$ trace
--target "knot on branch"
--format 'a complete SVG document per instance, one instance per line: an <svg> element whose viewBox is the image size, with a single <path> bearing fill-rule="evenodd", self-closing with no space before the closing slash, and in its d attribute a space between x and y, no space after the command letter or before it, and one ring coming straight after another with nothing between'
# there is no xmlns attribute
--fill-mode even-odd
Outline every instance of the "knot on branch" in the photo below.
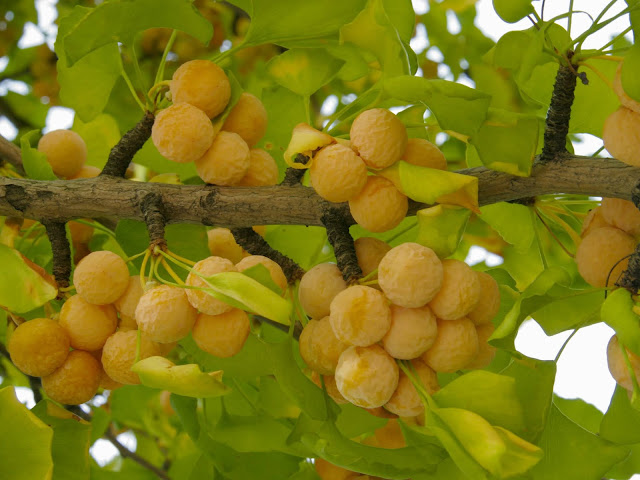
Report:
<svg viewBox="0 0 640 480"><path fill-rule="evenodd" d="M627 269L622 274L616 285L617 286L627 289L635 296L640 290L640 243L636 248L634 252L629 258Z"/></svg>
<svg viewBox="0 0 640 480"><path fill-rule="evenodd" d="M51 244L53 256L53 265L52 269L54 277L59 288L66 288L70 285L71 267L71 249L66 234L65 222L54 222L42 221Z"/></svg>
<svg viewBox="0 0 640 480"><path fill-rule="evenodd" d="M344 211L338 208L327 206L324 211L321 220L327 231L327 235L330 243L333 247L336 258L338 268L339 268L347 285L354 285L362 276L362 271L358 263L356 253L354 242L349 230L349 223L345 217Z"/></svg>
<svg viewBox="0 0 640 480"><path fill-rule="evenodd" d="M293 186L299 184L304 176L306 169L299 169L290 167L285 171L285 176L280 185ZM297 154L295 158L295 162L305 165L310 161L310 157L308 157L302 154Z"/></svg>
<svg viewBox="0 0 640 480"><path fill-rule="evenodd" d="M162 197L156 193L145 193L140 202L140 207L149 233L150 243L150 247L152 251L156 246L166 251L167 245L164 237L164 233L166 221L166 216Z"/></svg>
<svg viewBox="0 0 640 480"><path fill-rule="evenodd" d="M569 130L569 125L571 114L571 108L574 100L577 81L577 76L576 67L572 65L568 66L560 65L557 73L549 108L546 119L546 125L544 135L544 143L540 161L544 162L549 161L558 160L562 155L567 153L566 146L566 141Z"/></svg>
<svg viewBox="0 0 640 480"><path fill-rule="evenodd" d="M146 112L144 116L132 129L128 131L112 149L107 162L100 175L113 176L123 178L130 163L137 152L142 148L144 144L150 137L155 117L152 113Z"/></svg>

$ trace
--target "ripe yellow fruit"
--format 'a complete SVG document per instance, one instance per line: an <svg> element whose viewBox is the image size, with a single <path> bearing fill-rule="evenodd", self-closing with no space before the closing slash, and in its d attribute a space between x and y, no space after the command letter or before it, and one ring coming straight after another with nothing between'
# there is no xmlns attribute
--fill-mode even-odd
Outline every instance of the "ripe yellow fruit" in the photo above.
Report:
<svg viewBox="0 0 640 480"><path fill-rule="evenodd" d="M87 148L85 143L81 136L75 132L70 130L54 130L43 135L39 141L37 149L46 155L48 163L50 164L54 173L58 176L68 178L77 175L86 161L87 155Z"/></svg>
<svg viewBox="0 0 640 480"><path fill-rule="evenodd" d="M241 272L259 264L263 265L268 270L273 281L283 292L285 292L288 284L287 279L280 265L265 256L255 255L251 255L244 258L236 264L237 271Z"/></svg>
<svg viewBox="0 0 640 480"><path fill-rule="evenodd" d="M102 172L98 167L87 165L83 165L79 172L72 177L69 177L69 179L74 179L93 178L97 177Z"/></svg>
<svg viewBox="0 0 640 480"><path fill-rule="evenodd" d="M628 96L624 90L622 84L621 77L621 73L623 62L620 62L617 69L614 77L612 86L614 91L617 95L622 105L623 106L636 112L640 113L640 103Z"/></svg>
<svg viewBox="0 0 640 480"><path fill-rule="evenodd" d="M298 295L300 303L306 313L312 318L319 319L329 315L330 311L330 304L336 295L347 288L347 286L337 265L332 263L322 263L312 268L305 273L302 278L299 285Z"/></svg>
<svg viewBox="0 0 640 480"><path fill-rule="evenodd" d="M272 186L278 183L279 170L275 161L269 153L262 149L251 149L249 159L249 168L247 172L236 185L241 186Z"/></svg>
<svg viewBox="0 0 640 480"><path fill-rule="evenodd" d="M387 167L399 160L405 150L408 139L405 126L396 115L385 109L377 108L364 111L355 119L350 130L351 146L369 167L380 169Z"/></svg>
<svg viewBox="0 0 640 480"><path fill-rule="evenodd" d="M150 340L160 343L170 343L178 341L185 337L191 330L195 322L197 314L196 310L189 301L184 289L167 285L160 285L149 290L141 297L135 311L135 318L139 329L148 336Z"/></svg>
<svg viewBox="0 0 640 480"><path fill-rule="evenodd" d="M392 356L397 359L403 359L407 360L417 358L434 344L437 334L437 323L436 318L429 307L425 306L418 308L406 308L395 305L391 305L391 326L389 330L382 340L382 344L386 351Z"/></svg>
<svg viewBox="0 0 640 480"><path fill-rule="evenodd" d="M100 364L90 353L80 350L71 351L62 365L52 373L46 376L42 377L42 386L46 394L53 400L63 404L72 405L78 405L88 401L95 396L99 387L101 374Z"/></svg>
<svg viewBox="0 0 640 480"><path fill-rule="evenodd" d="M374 431L374 437L376 442L375 445L381 448L392 449L402 448L407 446L401 427L397 419L391 417L384 426Z"/></svg>
<svg viewBox="0 0 640 480"><path fill-rule="evenodd" d="M488 274L484 272L475 272L479 282L481 294L478 302L474 308L466 316L476 325L482 325L490 323L499 311L500 305L500 291L497 282Z"/></svg>
<svg viewBox="0 0 640 480"><path fill-rule="evenodd" d="M221 113L226 107L229 101L231 93L231 88L229 80L224 71L216 64L208 60L191 60L181 65L175 72L170 83L170 88L173 104L185 103L190 104L204 112L208 118L212 118Z"/></svg>
<svg viewBox="0 0 640 480"><path fill-rule="evenodd" d="M238 101L231 110L222 127L222 131L233 132L241 136L244 141L252 148L263 137L266 132L267 126L267 112L261 101L255 96L247 92L243 92Z"/></svg>
<svg viewBox="0 0 640 480"><path fill-rule="evenodd" d="M310 320L301 333L299 340L299 350L302 357L306 364L313 370L323 375L334 375L340 356L349 346L338 338L334 332L328 317L325 317L320 320Z"/></svg>
<svg viewBox="0 0 640 480"><path fill-rule="evenodd" d="M423 306L433 299L440 289L443 282L443 264L432 249L416 243L408 242L395 247L388 252L381 260L378 269L378 283L389 300L397 305L409 308L415 308Z"/></svg>
<svg viewBox="0 0 640 480"><path fill-rule="evenodd" d="M129 270L123 259L113 252L107 251L95 251L83 258L74 271L73 282L77 292L83 299L89 303L100 305L112 303L118 299L125 291L129 283Z"/></svg>
<svg viewBox="0 0 640 480"><path fill-rule="evenodd" d="M592 231L583 239L576 252L575 259L579 272L588 284L598 288L609 286L614 286L622 272L627 268L628 262L624 257L633 253L636 243L633 237L615 227L602 227Z"/></svg>
<svg viewBox="0 0 640 480"><path fill-rule="evenodd" d="M68 225L71 237L74 244L88 244L91 239L93 235L94 231L93 227L88 225L73 221L69 221Z"/></svg>
<svg viewBox="0 0 640 480"><path fill-rule="evenodd" d="M400 374L398 385L390 400L383 407L393 413L402 417L407 417L419 415L424 411L424 405L422 400L410 379L402 370ZM439 386L436 372L419 359L411 361L418 378L421 382L427 393L432 394L439 390Z"/></svg>
<svg viewBox="0 0 640 480"><path fill-rule="evenodd" d="M135 319L135 311L141 297L144 293L139 275L130 276L127 287L123 294L114 302L114 306L120 315Z"/></svg>
<svg viewBox="0 0 640 480"><path fill-rule="evenodd" d="M478 336L479 348L478 353L472 362L467 365L466 369L478 369L487 367L493 360L496 354L496 348L489 344L488 341L489 337L491 336L495 329L494 325L491 323L476 326Z"/></svg>
<svg viewBox="0 0 640 480"><path fill-rule="evenodd" d="M399 369L394 359L377 344L366 347L353 346L344 351L340 358L335 375L337 387L342 395L353 404L365 408L373 408L382 406L388 402L397 387L399 379Z"/></svg>
<svg viewBox="0 0 640 480"><path fill-rule="evenodd" d="M112 391L122 387L123 384L114 380L109 377L100 364L101 372L99 386L101 388L104 390L108 390ZM100 354L101 356L101 351Z"/></svg>
<svg viewBox="0 0 640 480"><path fill-rule="evenodd" d="M371 274L374 270L378 269L379 264L382 259L391 248L389 245L381 240L371 237L360 237L354 242L358 263L362 271L364 276ZM378 278L377 274L371 279Z"/></svg>
<svg viewBox="0 0 640 480"><path fill-rule="evenodd" d="M187 103L179 103L171 106L159 112L156 116L152 131L152 140L159 153L171 161L182 163L186 163L195 161L202 157L212 144L214 137L214 130L211 121L203 111Z"/></svg>
<svg viewBox="0 0 640 480"><path fill-rule="evenodd" d="M588 233L597 228L604 227L610 227L611 225L607 223L602 214L602 207L598 206L591 210L584 219L581 231L581 237L584 238Z"/></svg>
<svg viewBox="0 0 640 480"><path fill-rule="evenodd" d="M226 228L213 228L207 232L208 238L208 245L211 256L220 257L230 260L234 264L238 262L243 258L244 254L243 248L239 246L230 230Z"/></svg>
<svg viewBox="0 0 640 480"><path fill-rule="evenodd" d="M9 339L7 346L12 361L19 370L28 375L35 376L47 376L63 364L69 352L70 340L66 330L55 321L47 318L39 318L22 323L13 333Z"/></svg>
<svg viewBox="0 0 640 480"><path fill-rule="evenodd" d="M437 146L425 139L417 138L409 138L405 150L400 159L414 165L436 169L445 170L447 169L447 162L444 155Z"/></svg>
<svg viewBox="0 0 640 480"><path fill-rule="evenodd" d="M345 343L363 347L371 345L381 340L388 331L391 324L391 311L386 298L380 291L366 286L354 285L337 294L330 305L330 319L331 325L337 337Z"/></svg>
<svg viewBox="0 0 640 480"><path fill-rule="evenodd" d="M615 335L610 338L607 348L607 359L609 371L617 383L627 390L632 391L633 387L631 376L623 355L618 337ZM640 383L640 357L634 353L625 348L628 358L637 381Z"/></svg>
<svg viewBox="0 0 640 480"><path fill-rule="evenodd" d="M208 353L217 357L227 358L235 355L240 352L250 333L250 321L248 315L244 311L235 308L227 312L217 315L199 314L192 331L192 336L199 348Z"/></svg>
<svg viewBox="0 0 640 480"><path fill-rule="evenodd" d="M328 201L337 203L348 201L360 192L367 182L367 169L365 163L352 149L339 144L333 144L323 148L314 156L310 171L310 181L317 194Z"/></svg>
<svg viewBox="0 0 640 480"><path fill-rule="evenodd" d="M315 469L319 477L323 480L348 480L352 477L354 472L341 467L335 465L321 458L316 458L314 463Z"/></svg>
<svg viewBox="0 0 640 480"><path fill-rule="evenodd" d="M429 303L429 305L433 312L439 319L446 320L454 320L464 317L475 308L479 301L481 292L481 285L477 275L467 264L461 261L452 259L442 261L443 269L443 281L440 289L435 296Z"/></svg>
<svg viewBox="0 0 640 480"><path fill-rule="evenodd" d="M608 116L603 127L603 139L605 147L610 154L620 161L632 166L640 166L640 133L640 114L625 107L621 107Z"/></svg>
<svg viewBox="0 0 640 480"><path fill-rule="evenodd" d="M248 171L250 164L250 153L249 148L244 140L238 134L223 131L218 133L210 147L202 156L195 161L196 170L198 174L206 183L224 186L234 185L241 181Z"/></svg>
<svg viewBox="0 0 640 480"><path fill-rule="evenodd" d="M366 185L359 194L349 200L350 211L356 222L364 228L372 232L384 232L397 226L406 216L408 209L408 198L398 190L391 181L379 176L368 176Z"/></svg>
<svg viewBox="0 0 640 480"><path fill-rule="evenodd" d="M72 348L88 351L93 351L102 348L108 337L114 333L117 327L118 321L115 308L111 305L96 305L88 303L79 295L74 295L65 302L60 312L60 316L59 320L60 324L67 332L69 336Z"/></svg>
<svg viewBox="0 0 640 480"><path fill-rule="evenodd" d="M457 320L438 320L438 334L435 342L432 347L423 354L421 359L435 371L441 373L451 373L464 368L473 361L478 353L479 349L478 335L474 324L468 318L462 318Z"/></svg>
<svg viewBox="0 0 640 480"><path fill-rule="evenodd" d="M187 286L204 288L208 287L205 281L199 276L195 272L207 277L224 272L234 272L238 271L231 261L226 258L211 256L196 263L187 277L186 284ZM216 315L230 311L233 307L203 291L192 289L187 289L186 294L189 301L192 306L200 311L209 315Z"/></svg>
<svg viewBox="0 0 640 480"><path fill-rule="evenodd" d="M107 339L102 351L102 355L101 359L104 370L110 378L117 382L128 385L136 385L141 383L137 373L135 373L130 370L135 362L138 331L136 330L117 332ZM161 352L158 344L152 341L143 333L141 333L140 344L140 351L139 360L154 356L160 356Z"/></svg>
<svg viewBox="0 0 640 480"><path fill-rule="evenodd" d="M632 202L617 198L603 198L601 209L602 217L608 224L621 230L636 238L640 237L640 211Z"/></svg>
<svg viewBox="0 0 640 480"><path fill-rule="evenodd" d="M340 392L337 387L335 377L334 375L322 375L327 394L338 404L345 404L349 401L345 399ZM313 370L311 377L312 381L320 388L323 388L320 374Z"/></svg>
<svg viewBox="0 0 640 480"><path fill-rule="evenodd" d="M118 330L120 331L137 330L138 328L137 323L134 317L129 317L125 315L120 314L118 325Z"/></svg>

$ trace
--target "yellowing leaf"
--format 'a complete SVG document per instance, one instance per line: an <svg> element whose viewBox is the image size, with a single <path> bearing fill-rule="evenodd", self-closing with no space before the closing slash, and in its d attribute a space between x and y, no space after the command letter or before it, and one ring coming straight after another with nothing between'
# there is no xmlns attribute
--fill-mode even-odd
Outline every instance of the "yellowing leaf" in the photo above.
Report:
<svg viewBox="0 0 640 480"><path fill-rule="evenodd" d="M271 59L267 66L267 71L276 82L301 96L308 97L330 81L344 65L345 61L332 56L324 49L302 48L296 48L287 51Z"/></svg>
<svg viewBox="0 0 640 480"><path fill-rule="evenodd" d="M295 162L295 155L302 154L306 156L311 157L314 151L325 146L335 142L334 138L327 134L317 130L305 123L299 123L293 130L290 142L284 154L284 159L288 166L299 169L308 169L311 165L311 161L305 164Z"/></svg>
<svg viewBox="0 0 640 480"><path fill-rule="evenodd" d="M428 247L435 251L440 258L444 258L450 256L456 249L465 230L466 225L471 213L469 210L461 207L448 205L436 205L436 206L424 209L417 212L418 227L417 243Z"/></svg>

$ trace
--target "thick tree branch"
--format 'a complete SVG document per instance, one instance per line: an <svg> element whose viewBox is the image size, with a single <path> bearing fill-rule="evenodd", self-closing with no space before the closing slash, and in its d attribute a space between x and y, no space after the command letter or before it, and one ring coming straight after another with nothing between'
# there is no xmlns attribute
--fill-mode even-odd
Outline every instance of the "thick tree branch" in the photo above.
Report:
<svg viewBox="0 0 640 480"><path fill-rule="evenodd" d="M152 251L157 246L166 251L167 244L164 236L166 224L164 206L162 202L162 197L157 193L149 192L141 195L140 208L143 214L146 225L149 233L150 243L150 247Z"/></svg>
<svg viewBox="0 0 640 480"><path fill-rule="evenodd" d="M333 248L336 257L337 265L340 270L347 285L354 285L362 276L362 271L358 263L354 242L349 230L349 223L344 215L344 210L338 209L328 206L321 220L326 228L329 241Z"/></svg>
<svg viewBox="0 0 640 480"><path fill-rule="evenodd" d="M52 271L59 289L68 287L70 283L71 270L72 266L71 261L71 249L66 234L65 222L47 221L42 221L51 244L53 255L53 264Z"/></svg>
<svg viewBox="0 0 640 480"><path fill-rule="evenodd" d="M129 165L135 154L139 151L150 136L155 117L152 113L146 112L144 116L132 129L128 131L112 149L106 164L100 175L105 175L123 178Z"/></svg>
<svg viewBox="0 0 640 480"><path fill-rule="evenodd" d="M25 174L23 167L20 148L0 135L0 159L5 161L9 163L15 167L19 174Z"/></svg>
<svg viewBox="0 0 640 480"><path fill-rule="evenodd" d="M569 125L571 114L571 109L574 99L574 95L577 79L575 69L564 65L560 65L556 78L549 108L546 119L546 126L544 134L544 143L540 160L544 162L555 160L559 160L567 152L566 147L566 141L569 130Z"/></svg>
<svg viewBox="0 0 640 480"><path fill-rule="evenodd" d="M305 174L306 169L298 169L290 167L285 171L285 176L280 185L293 186L299 184L302 180ZM295 159L296 163L305 164L311 159L306 156L301 154L297 154Z"/></svg>

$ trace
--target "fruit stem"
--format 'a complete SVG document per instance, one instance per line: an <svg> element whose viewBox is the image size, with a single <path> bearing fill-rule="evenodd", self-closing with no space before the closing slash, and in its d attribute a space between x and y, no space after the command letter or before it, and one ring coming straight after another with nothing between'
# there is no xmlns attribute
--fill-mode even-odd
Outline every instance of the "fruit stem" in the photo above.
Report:
<svg viewBox="0 0 640 480"><path fill-rule="evenodd" d="M349 222L346 221L344 211L333 207L327 206L324 210L321 220L326 229L329 242L333 247L337 264L347 285L352 285L357 283L362 276L362 271L358 263L355 249L354 240L349 231Z"/></svg>

